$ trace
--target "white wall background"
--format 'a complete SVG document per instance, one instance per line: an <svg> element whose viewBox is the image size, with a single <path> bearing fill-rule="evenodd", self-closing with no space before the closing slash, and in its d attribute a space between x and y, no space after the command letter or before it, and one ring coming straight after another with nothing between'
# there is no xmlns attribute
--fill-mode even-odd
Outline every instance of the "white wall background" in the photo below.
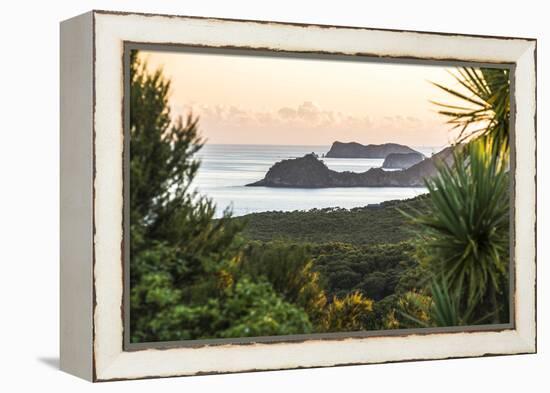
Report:
<svg viewBox="0 0 550 393"><path fill-rule="evenodd" d="M549 137L546 133L550 82L545 72L550 66L550 27L546 2L533 0L513 1L499 0L417 1L297 1L276 0L266 1L224 0L176 1L165 0L41 1L14 0L4 2L0 15L0 338L0 391L69 391L136 392L156 390L186 392L200 391L279 392L309 391L328 392L359 392L376 391L399 392L537 392L548 391L550 384L550 341L545 334L550 323L547 259L549 255L549 210L545 201L550 190L547 168L550 164L548 154ZM538 313L539 355L533 355L347 367L109 383L93 385L58 371L58 204L58 147L59 21L92 9L101 9L313 23L494 35L538 37L538 266Z"/></svg>

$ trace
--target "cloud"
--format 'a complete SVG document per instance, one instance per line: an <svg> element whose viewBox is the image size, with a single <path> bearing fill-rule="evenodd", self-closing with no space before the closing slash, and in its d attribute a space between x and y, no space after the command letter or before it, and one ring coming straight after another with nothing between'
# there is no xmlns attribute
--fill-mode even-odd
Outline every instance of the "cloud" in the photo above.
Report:
<svg viewBox="0 0 550 393"><path fill-rule="evenodd" d="M283 119L287 120L296 118L297 114L296 110L288 107L283 107L277 111L277 114Z"/></svg>
<svg viewBox="0 0 550 393"><path fill-rule="evenodd" d="M295 106L286 106L271 110L252 110L236 105L203 105L192 103L181 106L173 106L174 112L184 116L191 111L195 115L200 117L202 124L210 126L214 130L228 130L240 126L242 133L257 133L263 130L271 132L310 132L326 135L339 135L351 138L356 134L364 135L364 140L397 134L412 134L425 131L426 126L430 126L414 115L408 114L387 115L367 114L352 114L323 108L312 101L305 101Z"/></svg>
<svg viewBox="0 0 550 393"><path fill-rule="evenodd" d="M297 115L299 118L309 122L314 123L318 122L321 112L317 105L310 101L306 101L299 106L296 111Z"/></svg>
<svg viewBox="0 0 550 393"><path fill-rule="evenodd" d="M257 121L261 124L266 124L268 125L274 122L274 117L272 113L266 112L260 112L255 115Z"/></svg>
<svg viewBox="0 0 550 393"><path fill-rule="evenodd" d="M418 118L414 116L407 116L406 119L408 122L415 124L417 124L421 123L421 120Z"/></svg>

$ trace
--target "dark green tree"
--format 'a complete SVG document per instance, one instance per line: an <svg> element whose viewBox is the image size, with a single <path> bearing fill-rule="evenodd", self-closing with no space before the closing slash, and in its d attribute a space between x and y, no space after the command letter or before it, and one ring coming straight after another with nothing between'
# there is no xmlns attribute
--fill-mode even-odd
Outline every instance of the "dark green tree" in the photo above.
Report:
<svg viewBox="0 0 550 393"><path fill-rule="evenodd" d="M214 220L215 208L212 202L193 191L191 185L199 167L199 161L194 158L195 153L204 145L198 131L198 119L190 115L184 121L180 118L173 122L168 103L171 82L163 76L162 70L151 73L147 70L147 66L134 50L131 55L130 80L130 238L131 334L133 341L153 341L158 339L155 326L155 319L180 305L203 301L217 284L215 271L236 255L235 239L240 227L230 221L229 213L219 220Z"/></svg>
<svg viewBox="0 0 550 393"><path fill-rule="evenodd" d="M135 51L131 54L130 157L130 325L132 342L147 342L207 338L309 333L313 329L307 313L299 306L284 300L266 280L251 281L247 276L237 274L234 267L239 261L243 245L239 235L244 224L232 220L230 212L226 211L222 217L215 219L215 207L212 201L193 190L192 183L200 164L195 155L203 145L198 128L198 119L188 115L186 120L172 118L169 107L170 81L163 76L162 70L151 73Z"/></svg>
<svg viewBox="0 0 550 393"><path fill-rule="evenodd" d="M236 268L239 275L245 275L250 277L255 281L267 281L280 296L288 302L296 305L304 309L312 322L317 323L327 302L327 300L319 272L314 271L312 258L308 245L289 243L279 241L267 242L269 243L255 242L250 242L243 250Z"/></svg>

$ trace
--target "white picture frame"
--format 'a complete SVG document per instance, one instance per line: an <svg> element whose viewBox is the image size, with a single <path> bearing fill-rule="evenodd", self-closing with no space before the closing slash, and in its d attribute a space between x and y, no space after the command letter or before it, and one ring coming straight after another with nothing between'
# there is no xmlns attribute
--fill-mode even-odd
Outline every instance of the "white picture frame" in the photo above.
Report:
<svg viewBox="0 0 550 393"><path fill-rule="evenodd" d="M535 353L536 346L536 39L495 37L298 24L160 15L92 11L61 23L61 317L61 369L90 381L99 381L299 368L497 355ZM211 345L129 348L124 342L124 224L124 65L125 45L133 44L243 49L304 54L356 56L383 61L471 62L508 65L513 68L512 77L515 109L513 118L514 188L513 323L505 328L461 331L409 332L401 334L347 335L331 338L308 338L275 342L227 343Z"/></svg>

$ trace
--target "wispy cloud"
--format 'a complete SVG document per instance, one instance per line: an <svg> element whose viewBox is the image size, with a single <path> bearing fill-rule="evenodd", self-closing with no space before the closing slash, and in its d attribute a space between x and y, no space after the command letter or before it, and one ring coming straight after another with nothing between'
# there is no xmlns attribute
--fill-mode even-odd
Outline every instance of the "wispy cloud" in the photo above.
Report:
<svg viewBox="0 0 550 393"><path fill-rule="evenodd" d="M306 137L322 144L330 143L337 138L341 140L358 140L357 134L362 136L360 142L379 143L391 141L400 141L404 143L409 143L406 139L417 139L419 132L425 133L435 128L440 132L440 124L428 124L413 115L378 116L370 114L350 114L323 108L311 101L305 101L296 106L286 106L273 110L255 111L235 105L208 105L193 103L182 105L172 105L174 114L184 116L191 112L200 118L201 126L209 139L216 143L225 143L230 140L230 132L244 134L253 130L255 135L261 135L264 140L268 140L272 143L290 143L283 141L283 134L288 139L289 135L294 137L291 141L301 143L297 139L306 141ZM275 137L267 135L274 133L281 136L280 141Z"/></svg>
<svg viewBox="0 0 550 393"><path fill-rule="evenodd" d="M236 106L219 105L211 106L197 104L177 105L173 106L176 114L183 115L190 112L206 121L218 122L228 122L261 125L287 125L298 126L302 128L335 127L359 127L366 128L371 127L373 123L370 117L366 115L362 116L357 116L320 108L316 103L310 101L306 101L295 107L283 107L273 111L252 111Z"/></svg>

